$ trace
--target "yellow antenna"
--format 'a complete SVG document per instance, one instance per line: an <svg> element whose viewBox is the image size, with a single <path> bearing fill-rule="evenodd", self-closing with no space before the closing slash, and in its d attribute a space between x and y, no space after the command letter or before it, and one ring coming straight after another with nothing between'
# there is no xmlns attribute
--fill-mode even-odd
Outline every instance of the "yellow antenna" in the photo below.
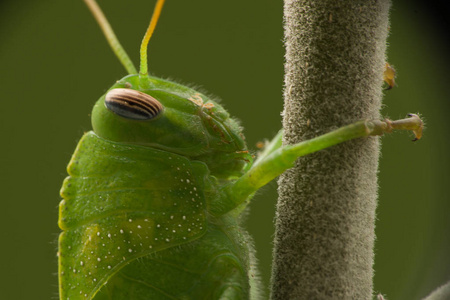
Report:
<svg viewBox="0 0 450 300"><path fill-rule="evenodd" d="M141 44L140 53L140 81L141 85L148 81L148 73L147 52L147 47L150 39L153 33L160 15L164 4L165 0L158 0L155 7L150 23Z"/></svg>

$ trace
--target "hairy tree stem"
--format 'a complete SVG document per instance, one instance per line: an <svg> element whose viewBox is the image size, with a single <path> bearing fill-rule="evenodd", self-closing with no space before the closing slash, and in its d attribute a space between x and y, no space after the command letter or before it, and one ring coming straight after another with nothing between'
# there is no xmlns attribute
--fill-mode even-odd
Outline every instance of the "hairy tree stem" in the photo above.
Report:
<svg viewBox="0 0 450 300"><path fill-rule="evenodd" d="M294 167L279 178L279 201L277 205L274 263L272 278L272 299L372 299L372 293L374 230L377 189L377 174L379 151L378 137L345 142L329 149L300 158ZM283 145L288 145L307 140L342 126L366 119L378 120L381 103L383 74L390 2L386 0L371 1L299 0L285 0L284 12L286 57L285 70L285 106L283 123L284 129Z"/></svg>
<svg viewBox="0 0 450 300"><path fill-rule="evenodd" d="M438 288L425 298L422 300L446 300L450 299L450 282L448 282L442 286Z"/></svg>

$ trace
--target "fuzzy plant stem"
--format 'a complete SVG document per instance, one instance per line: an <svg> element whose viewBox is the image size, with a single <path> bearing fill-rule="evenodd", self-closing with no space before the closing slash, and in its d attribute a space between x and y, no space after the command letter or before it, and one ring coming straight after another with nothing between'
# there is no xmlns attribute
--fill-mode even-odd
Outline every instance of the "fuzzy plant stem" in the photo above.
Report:
<svg viewBox="0 0 450 300"><path fill-rule="evenodd" d="M422 300L446 300L450 299L450 281L444 285L438 288L425 298Z"/></svg>
<svg viewBox="0 0 450 300"><path fill-rule="evenodd" d="M275 248L272 275L272 299L372 299L375 213L377 201L377 173L380 144L377 136L349 141L311 155L300 158L294 166L279 178L279 197L276 216ZM286 51L283 125L284 129L283 145L304 141L359 120L380 118L379 111L381 107L383 70L385 63L386 40L388 33L388 15L390 4L389 0L284 0L285 47Z"/></svg>

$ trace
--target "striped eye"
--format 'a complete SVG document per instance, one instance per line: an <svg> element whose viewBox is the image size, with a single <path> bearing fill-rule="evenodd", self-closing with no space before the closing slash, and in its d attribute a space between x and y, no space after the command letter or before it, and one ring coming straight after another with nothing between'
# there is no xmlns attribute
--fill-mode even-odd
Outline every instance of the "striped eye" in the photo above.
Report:
<svg viewBox="0 0 450 300"><path fill-rule="evenodd" d="M150 120L161 114L164 108L162 104L157 100L149 95L132 89L117 88L108 92L105 97L105 105L109 110L122 117L134 120Z"/></svg>

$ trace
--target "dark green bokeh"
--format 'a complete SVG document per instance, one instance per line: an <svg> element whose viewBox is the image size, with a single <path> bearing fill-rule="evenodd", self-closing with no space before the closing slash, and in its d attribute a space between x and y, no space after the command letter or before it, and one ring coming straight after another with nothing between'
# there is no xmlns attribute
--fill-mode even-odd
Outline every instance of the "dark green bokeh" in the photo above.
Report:
<svg viewBox="0 0 450 300"><path fill-rule="evenodd" d="M1 236L1 299L42 299L57 298L57 206L60 200L58 192L65 174L65 167L82 132L90 130L89 112L97 98L125 72L107 45L96 24L81 0L68 1L43 0L39 1L3 1L0 5L0 56L2 97L0 109L1 151L0 184L4 214L0 220ZM448 67L449 37L435 9L412 2L400 1L393 4L388 59L398 70L398 87L386 93L384 114L394 118L402 117L409 112L421 112L428 124L424 139L412 144L406 134L394 134L383 138L383 155L380 161L380 192L377 228L375 289L393 299L418 299L450 277L450 241L449 160L450 146L447 137L450 126L446 115L449 110ZM197 84L222 98L224 106L242 122L251 149L259 141L273 136L281 126L283 70L282 23L282 1L168 1L150 47L150 69L153 74L163 77L173 77L181 82ZM125 1L100 1L122 43L137 64L140 41L152 12L154 1L135 0L124 5ZM254 236L264 280L269 281L276 183L270 183L254 200L247 223Z"/></svg>

